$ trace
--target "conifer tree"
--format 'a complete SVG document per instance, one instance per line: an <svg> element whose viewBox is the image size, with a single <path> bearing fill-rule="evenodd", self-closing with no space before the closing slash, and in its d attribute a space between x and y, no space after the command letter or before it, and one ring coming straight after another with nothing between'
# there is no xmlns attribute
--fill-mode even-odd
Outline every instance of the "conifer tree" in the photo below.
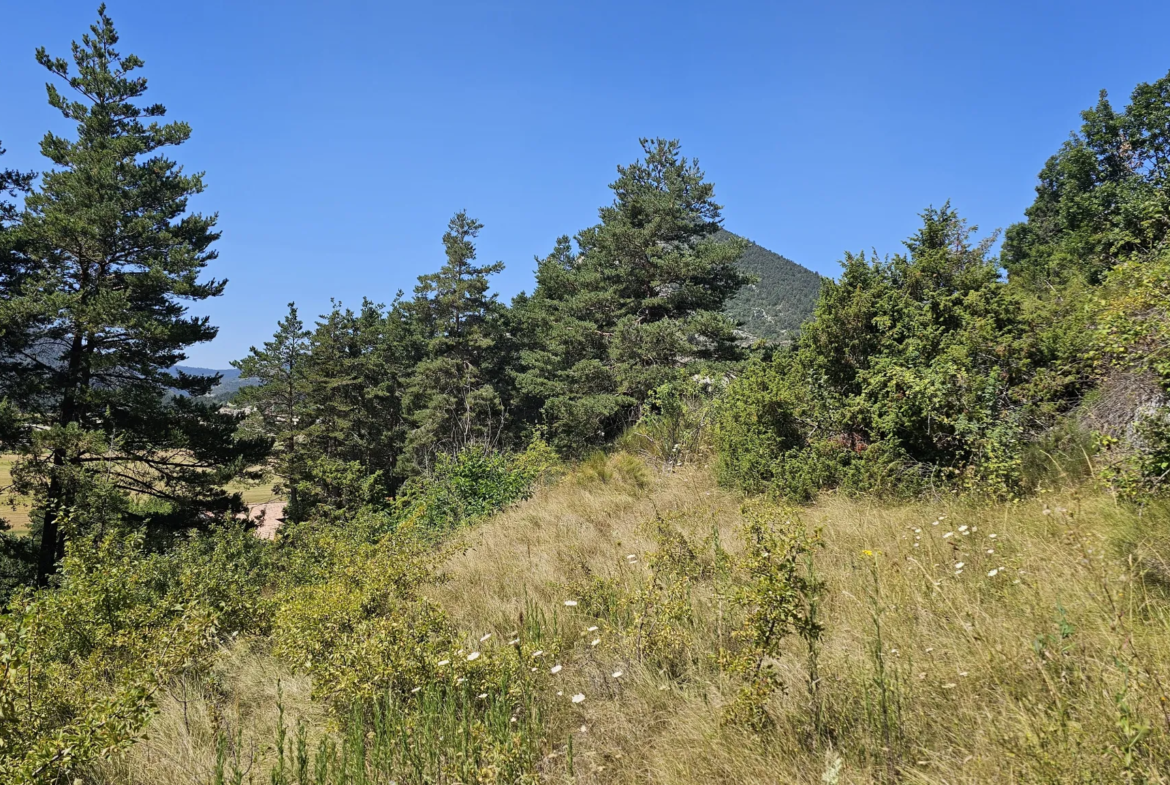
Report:
<svg viewBox="0 0 1170 785"><path fill-rule="evenodd" d="M248 423L277 447L270 457L270 467L277 480L273 493L289 495L289 503L286 517L299 520L298 485L303 476L305 459L300 445L306 425L308 337L294 303L289 303L289 312L279 323L271 341L265 342L263 349L251 348L248 356L231 364L240 371L242 377L258 381L257 385L240 388L233 402L249 413Z"/></svg>
<svg viewBox="0 0 1170 785"><path fill-rule="evenodd" d="M644 159L618 169L619 177L611 186L616 200L599 211L600 223L576 235L577 254L568 238L561 238L552 254L539 263L535 293L517 304L524 337L523 366L516 382L529 409L538 406L557 446L571 451L615 436L653 389L677 376L678 370L698 360L722 362L737 357L733 323L720 313L726 303L747 280L735 264L743 250L742 242L720 242L715 236L721 225L721 209L697 162L681 156L678 141L642 139Z"/></svg>
<svg viewBox="0 0 1170 785"><path fill-rule="evenodd" d="M19 230L21 274L0 306L0 319L12 340L0 371L11 382L14 399L30 421L17 474L25 490L35 493L43 515L38 573L43 584L65 546L58 516L80 502L95 475L127 494L165 499L176 521L207 521L203 513L239 508L239 498L224 491L221 485L263 454L264 444L235 438L238 418L201 399L219 379L169 372L191 345L211 340L217 332L207 318L189 315L187 304L222 294L225 281L199 279L207 263L214 259L215 217L188 212L188 198L204 189L200 174L187 174L163 152L188 140L191 130L184 122L163 122L164 106L141 103L148 81L136 74L143 60L118 52L118 33L102 5L96 22L72 49L73 73L68 62L38 49L37 61L72 90L72 97L48 85L48 102L76 125L76 139L46 133L40 148L54 167L27 199Z"/></svg>
<svg viewBox="0 0 1170 785"><path fill-rule="evenodd" d="M421 340L421 357L406 383L404 402L405 413L413 427L406 440L405 473L429 470L437 453L452 454L474 444L493 447L502 436L508 360L505 308L489 290L489 276L502 271L502 262L477 266L474 240L483 225L460 211L452 218L443 239L448 262L436 273L421 276L409 309L412 323Z"/></svg>
<svg viewBox="0 0 1170 785"><path fill-rule="evenodd" d="M18 250L17 226L19 215L19 205L8 200L15 199L28 192L36 174L9 169L0 169L0 301L7 300L19 285L23 268ZM9 401L11 380L6 377L0 377L0 450L19 433L19 414ZM19 335L0 320L0 357L10 355L18 345ZM0 157L7 152L0 142ZM0 308L0 318L3 318L4 310Z"/></svg>
<svg viewBox="0 0 1170 785"><path fill-rule="evenodd" d="M335 303L331 312L322 317L312 335L308 371L310 425L306 430L306 442L312 453L302 495L313 504L337 508L373 502L394 492L398 482L396 470L407 428L401 411L405 369L413 366L415 349L410 330L405 329L396 303L388 315L381 306L365 299L357 313Z"/></svg>

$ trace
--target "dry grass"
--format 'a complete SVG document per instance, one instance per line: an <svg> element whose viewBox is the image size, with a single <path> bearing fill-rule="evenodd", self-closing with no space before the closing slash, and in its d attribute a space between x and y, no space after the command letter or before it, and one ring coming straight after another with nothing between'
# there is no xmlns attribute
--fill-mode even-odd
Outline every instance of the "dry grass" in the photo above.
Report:
<svg viewBox="0 0 1170 785"><path fill-rule="evenodd" d="M540 769L543 781L590 783L801 783L1170 782L1170 616L1167 599L1170 519L1162 509L1139 515L1100 495L1057 494L1010 505L981 505L960 500L892 505L830 497L800 514L806 524L824 533L816 568L827 586L819 664L820 728L813 728L807 649L795 638L775 664L785 687L768 704L775 726L755 735L720 721L739 683L721 672L714 658L741 618L730 599L734 587L703 576L689 588L692 625L686 654L670 671L639 655L621 624L564 604L588 585L604 585L628 599L646 586L653 540L647 522L661 516L686 537L709 563L714 534L734 558L741 551L739 497L715 486L708 470L693 467L656 475L620 456L586 463L577 472L474 530L446 565L447 581L427 589L472 641L487 632L506 637L523 613L541 612L563 642L549 731L550 751ZM202 783L214 761L214 727L245 728L244 754L263 756L275 738L275 682L283 680L286 706L322 727L322 718L308 700L308 685L251 645L227 653L212 687L191 685L187 705L171 690L146 740L107 773L106 783Z"/></svg>
<svg viewBox="0 0 1170 785"><path fill-rule="evenodd" d="M816 563L828 589L820 664L821 733L812 730L805 650L795 642L777 664L787 689L770 704L776 728L757 736L726 727L719 718L735 687L710 664L734 619L709 581L692 587L694 622L688 668L670 677L633 656L631 646L602 619L588 618L563 605L568 588L601 577L633 592L646 581L647 519L666 514L696 544L716 529L724 546L736 550L739 499L714 486L706 470L688 469L656 477L646 489L616 481L566 481L473 531L468 549L448 564L449 582L431 592L465 628L506 630L529 603L540 607L563 627L600 625L601 646L582 644L564 670L565 694L587 694L573 719L577 782L731 783L819 782L840 755L839 782L989 782L1168 781L1170 749L1170 615L1158 571L1167 554L1167 516L1155 511L1140 517L1103 496L1042 498L1013 505L981 505L959 501L894 506L830 497L801 515L807 524L823 528L824 544Z"/></svg>
<svg viewBox="0 0 1170 785"><path fill-rule="evenodd" d="M26 500L22 498L9 495L5 491L11 484L11 471L14 458L10 455L0 455L0 517L8 523L14 533L23 533L28 530L30 509Z"/></svg>
<svg viewBox="0 0 1170 785"><path fill-rule="evenodd" d="M227 771L236 766L246 775L244 781L264 782L273 757L281 704L284 708L286 727L293 728L300 719L318 730L324 726L324 711L310 701L310 683L306 677L295 675L254 641L242 641L224 652L208 678L176 681L164 691L146 736L135 743L125 755L102 765L95 774L95 782L104 785L206 785L214 780L218 738L227 739Z"/></svg>

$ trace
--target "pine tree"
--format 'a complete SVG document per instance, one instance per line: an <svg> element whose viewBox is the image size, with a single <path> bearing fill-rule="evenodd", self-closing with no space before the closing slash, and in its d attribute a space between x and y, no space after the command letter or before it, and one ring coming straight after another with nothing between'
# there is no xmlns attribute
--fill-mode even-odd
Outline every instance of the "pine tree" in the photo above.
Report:
<svg viewBox="0 0 1170 785"><path fill-rule="evenodd" d="M304 456L300 445L307 424L306 413L307 391L306 370L309 334L299 318L295 303L289 303L289 313L279 323L272 340L265 343L262 350L251 346L249 356L231 363L245 378L257 380L259 384L242 388L236 395L234 403L249 413L246 424L277 445L270 457L270 469L278 480L272 491L279 495L288 493L289 501L286 517L293 520L300 519L297 487L304 475Z"/></svg>
<svg viewBox="0 0 1170 785"><path fill-rule="evenodd" d="M44 583L65 546L58 516L79 503L96 475L126 494L166 500L176 522L206 521L205 513L239 508L239 498L224 491L221 485L262 455L264 445L235 438L238 419L200 398L219 380L167 371L185 358L186 347L213 339L217 331L205 317L189 316L186 304L222 294L225 281L199 279L207 263L214 259L215 217L188 212L188 198L204 190L202 176L185 174L163 151L188 140L191 128L182 122L163 123L164 106L140 104L148 82L134 73L144 64L137 56L119 54L115 27L102 5L97 22L72 50L73 75L67 62L38 49L37 61L72 89L73 98L48 85L48 102L77 125L76 140L47 133L40 147L55 168L45 174L40 189L28 196L19 231L21 275L0 307L0 322L18 339L1 361L0 375L12 380L16 401L35 427L28 430L17 474L26 489L37 494L43 517L38 575Z"/></svg>
<svg viewBox="0 0 1170 785"><path fill-rule="evenodd" d="M20 283L23 272L16 228L19 217L19 205L7 200L17 198L28 192L36 173L21 172L13 169L0 169L0 302L9 299ZM9 402L11 379L0 375L0 451L19 434L19 413ZM12 330L12 326L0 321L0 357L9 356L19 348L19 333ZM7 152L0 142L0 157ZM3 319L4 309L0 308L0 319Z"/></svg>
<svg viewBox="0 0 1170 785"><path fill-rule="evenodd" d="M600 223L576 235L577 254L567 238L560 238L553 253L539 264L534 294L516 303L524 333L523 368L516 381L527 408L539 407L556 445L565 450L577 450L616 435L655 388L677 377L678 370L697 361L725 362L737 358L733 323L721 314L726 303L746 281L735 264L743 249L743 242L720 242L715 236L721 225L721 208L714 200L714 190L695 161L681 156L678 141L642 139L644 159L618 169L619 178L610 186L617 198L599 211Z"/></svg>
<svg viewBox="0 0 1170 785"><path fill-rule="evenodd" d="M489 290L489 276L501 272L504 264L476 265L475 238L483 225L461 212L453 217L443 238L448 262L436 273L421 276L409 309L412 324L421 339L421 358L407 382L403 406L413 427L406 441L405 473L429 470L437 453L453 454L471 445L496 446L504 430L503 414L507 395L508 338L506 332L505 308Z"/></svg>
<svg viewBox="0 0 1170 785"><path fill-rule="evenodd" d="M312 334L308 373L309 405L312 423L306 431L306 442L313 454L302 495L314 505L337 509L378 502L393 493L399 483L396 470L407 428L401 410L405 369L413 366L415 349L409 330L404 330L397 305L386 315L382 306L365 299L358 313L334 303L332 311L321 318Z"/></svg>

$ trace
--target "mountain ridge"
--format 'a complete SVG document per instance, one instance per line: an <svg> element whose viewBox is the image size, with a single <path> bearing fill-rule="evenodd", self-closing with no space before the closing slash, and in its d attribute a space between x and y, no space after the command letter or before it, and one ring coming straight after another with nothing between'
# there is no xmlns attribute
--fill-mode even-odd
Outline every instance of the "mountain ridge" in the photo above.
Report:
<svg viewBox="0 0 1170 785"><path fill-rule="evenodd" d="M720 240L743 239L748 246L738 261L741 270L757 279L755 283L748 284L726 305L724 313L741 324L740 330L751 339L777 343L788 343L798 334L800 326L812 315L823 279L821 275L797 263L746 238L726 230L721 230L715 237Z"/></svg>

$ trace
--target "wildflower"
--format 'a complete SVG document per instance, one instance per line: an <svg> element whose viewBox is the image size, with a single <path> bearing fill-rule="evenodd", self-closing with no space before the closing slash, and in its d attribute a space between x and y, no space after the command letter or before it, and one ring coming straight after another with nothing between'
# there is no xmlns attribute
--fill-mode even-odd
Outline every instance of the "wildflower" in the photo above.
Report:
<svg viewBox="0 0 1170 785"><path fill-rule="evenodd" d="M994 554L994 549L987 549L985 554L992 555Z"/></svg>
<svg viewBox="0 0 1170 785"><path fill-rule="evenodd" d="M476 651L471 653L467 656L467 661L474 661L480 657L480 652Z"/></svg>
<svg viewBox="0 0 1170 785"><path fill-rule="evenodd" d="M563 665L557 664L550 669L550 672L555 675L563 669Z"/></svg>
<svg viewBox="0 0 1170 785"><path fill-rule="evenodd" d="M597 646L600 642L600 638L596 638L589 644L592 646Z"/></svg>
<svg viewBox="0 0 1170 785"><path fill-rule="evenodd" d="M865 557L871 557L873 556L873 552L867 549L862 551L862 556Z"/></svg>
<svg viewBox="0 0 1170 785"><path fill-rule="evenodd" d="M623 674L622 670L617 670L611 674L613 679L614 678L620 678Z"/></svg>
<svg viewBox="0 0 1170 785"><path fill-rule="evenodd" d="M481 643L485 642L489 639L490 639L492 635L491 633L487 633L479 639Z"/></svg>
<svg viewBox="0 0 1170 785"><path fill-rule="evenodd" d="M534 658L539 657L540 657L544 654L543 650L538 650L529 655Z"/></svg>
<svg viewBox="0 0 1170 785"><path fill-rule="evenodd" d="M438 666L441 667L445 666L450 664L450 660L446 659L445 659L438 662Z"/></svg>
<svg viewBox="0 0 1170 785"><path fill-rule="evenodd" d="M578 693L572 697L572 703L577 704L582 703L585 699L584 694Z"/></svg>
<svg viewBox="0 0 1170 785"><path fill-rule="evenodd" d="M568 607L574 607L578 605L577 601L573 600L566 600L563 604Z"/></svg>
<svg viewBox="0 0 1170 785"><path fill-rule="evenodd" d="M463 677L459 677L456 681L456 685L460 685L466 681L467 680Z"/></svg>
<svg viewBox="0 0 1170 785"><path fill-rule="evenodd" d="M515 723L517 722L517 718L514 716L510 718L510 723Z"/></svg>
<svg viewBox="0 0 1170 785"><path fill-rule="evenodd" d="M1000 569L996 568L991 570L987 573L988 577L994 577L998 574L999 570Z"/></svg>

